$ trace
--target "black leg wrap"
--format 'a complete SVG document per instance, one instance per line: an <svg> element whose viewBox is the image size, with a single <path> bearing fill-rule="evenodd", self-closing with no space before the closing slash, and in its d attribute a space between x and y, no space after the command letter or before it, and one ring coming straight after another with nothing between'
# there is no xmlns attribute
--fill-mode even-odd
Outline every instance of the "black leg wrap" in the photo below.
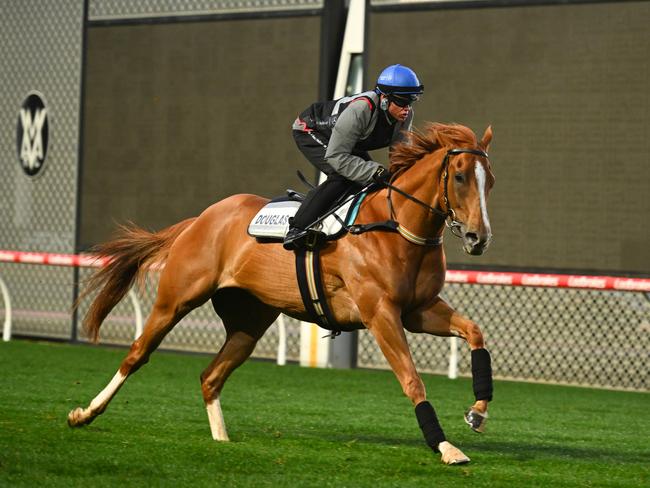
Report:
<svg viewBox="0 0 650 488"><path fill-rule="evenodd" d="M437 416L433 407L428 401L424 401L415 406L415 411L418 423L423 433L427 445L437 453L439 443L445 441L446 438L437 418Z"/></svg>
<svg viewBox="0 0 650 488"><path fill-rule="evenodd" d="M492 377L491 358L489 353L486 349L483 348L479 349L471 350L472 375L473 379L473 388L476 400L486 400L491 401L493 393L493 384Z"/></svg>

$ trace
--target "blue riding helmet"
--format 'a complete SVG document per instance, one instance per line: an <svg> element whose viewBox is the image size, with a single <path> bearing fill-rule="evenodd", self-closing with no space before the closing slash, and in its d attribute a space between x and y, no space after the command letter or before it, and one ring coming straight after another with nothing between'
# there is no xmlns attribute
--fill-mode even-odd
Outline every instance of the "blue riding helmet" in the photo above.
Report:
<svg viewBox="0 0 650 488"><path fill-rule="evenodd" d="M399 64L395 64L384 69L380 74L377 80L376 89L379 93L386 95L419 95L423 93L424 87L420 82L415 72L411 69L405 66Z"/></svg>

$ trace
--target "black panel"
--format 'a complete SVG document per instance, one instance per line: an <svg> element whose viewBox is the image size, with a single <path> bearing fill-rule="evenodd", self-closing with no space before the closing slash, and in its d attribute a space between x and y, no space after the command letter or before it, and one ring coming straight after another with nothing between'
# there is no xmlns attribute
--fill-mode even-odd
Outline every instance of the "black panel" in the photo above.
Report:
<svg viewBox="0 0 650 488"><path fill-rule="evenodd" d="M480 135L489 123L493 125L495 137L491 153L497 181L489 206L494 236L492 248L481 258L466 257L453 237L447 236L448 259L451 264L650 273L650 52L650 2L627 2L572 5L392 12L375 12L370 15L369 54L369 74L374 77L384 66L398 62L415 68L427 90L416 108L416 126L427 120L464 123Z"/></svg>
<svg viewBox="0 0 650 488"><path fill-rule="evenodd" d="M95 27L89 28L85 93L81 231L81 248L106 240L113 228L113 222L130 220L153 229L159 229L200 212L214 202L234 193L254 193L271 196L282 193L287 186L296 186L295 170L300 169L308 175L313 172L295 146L291 136L291 124L298 113L316 98L318 86L320 17L254 19L185 23Z"/></svg>

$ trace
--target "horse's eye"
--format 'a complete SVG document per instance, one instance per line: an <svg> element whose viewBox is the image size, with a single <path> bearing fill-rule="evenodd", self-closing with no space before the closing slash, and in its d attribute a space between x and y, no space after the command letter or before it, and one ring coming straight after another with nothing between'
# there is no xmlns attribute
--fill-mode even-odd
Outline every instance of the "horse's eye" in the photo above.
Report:
<svg viewBox="0 0 650 488"><path fill-rule="evenodd" d="M465 179L463 173L456 173L454 177L455 181L458 183L463 183Z"/></svg>

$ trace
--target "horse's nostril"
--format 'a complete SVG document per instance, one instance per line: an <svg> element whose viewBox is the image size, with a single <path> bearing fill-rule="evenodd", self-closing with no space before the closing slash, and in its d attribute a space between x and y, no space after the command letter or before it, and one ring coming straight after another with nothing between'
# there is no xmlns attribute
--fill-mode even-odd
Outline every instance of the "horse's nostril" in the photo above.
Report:
<svg viewBox="0 0 650 488"><path fill-rule="evenodd" d="M473 232L467 232L465 236L467 241L474 243L478 242L479 240L479 238L477 234Z"/></svg>

